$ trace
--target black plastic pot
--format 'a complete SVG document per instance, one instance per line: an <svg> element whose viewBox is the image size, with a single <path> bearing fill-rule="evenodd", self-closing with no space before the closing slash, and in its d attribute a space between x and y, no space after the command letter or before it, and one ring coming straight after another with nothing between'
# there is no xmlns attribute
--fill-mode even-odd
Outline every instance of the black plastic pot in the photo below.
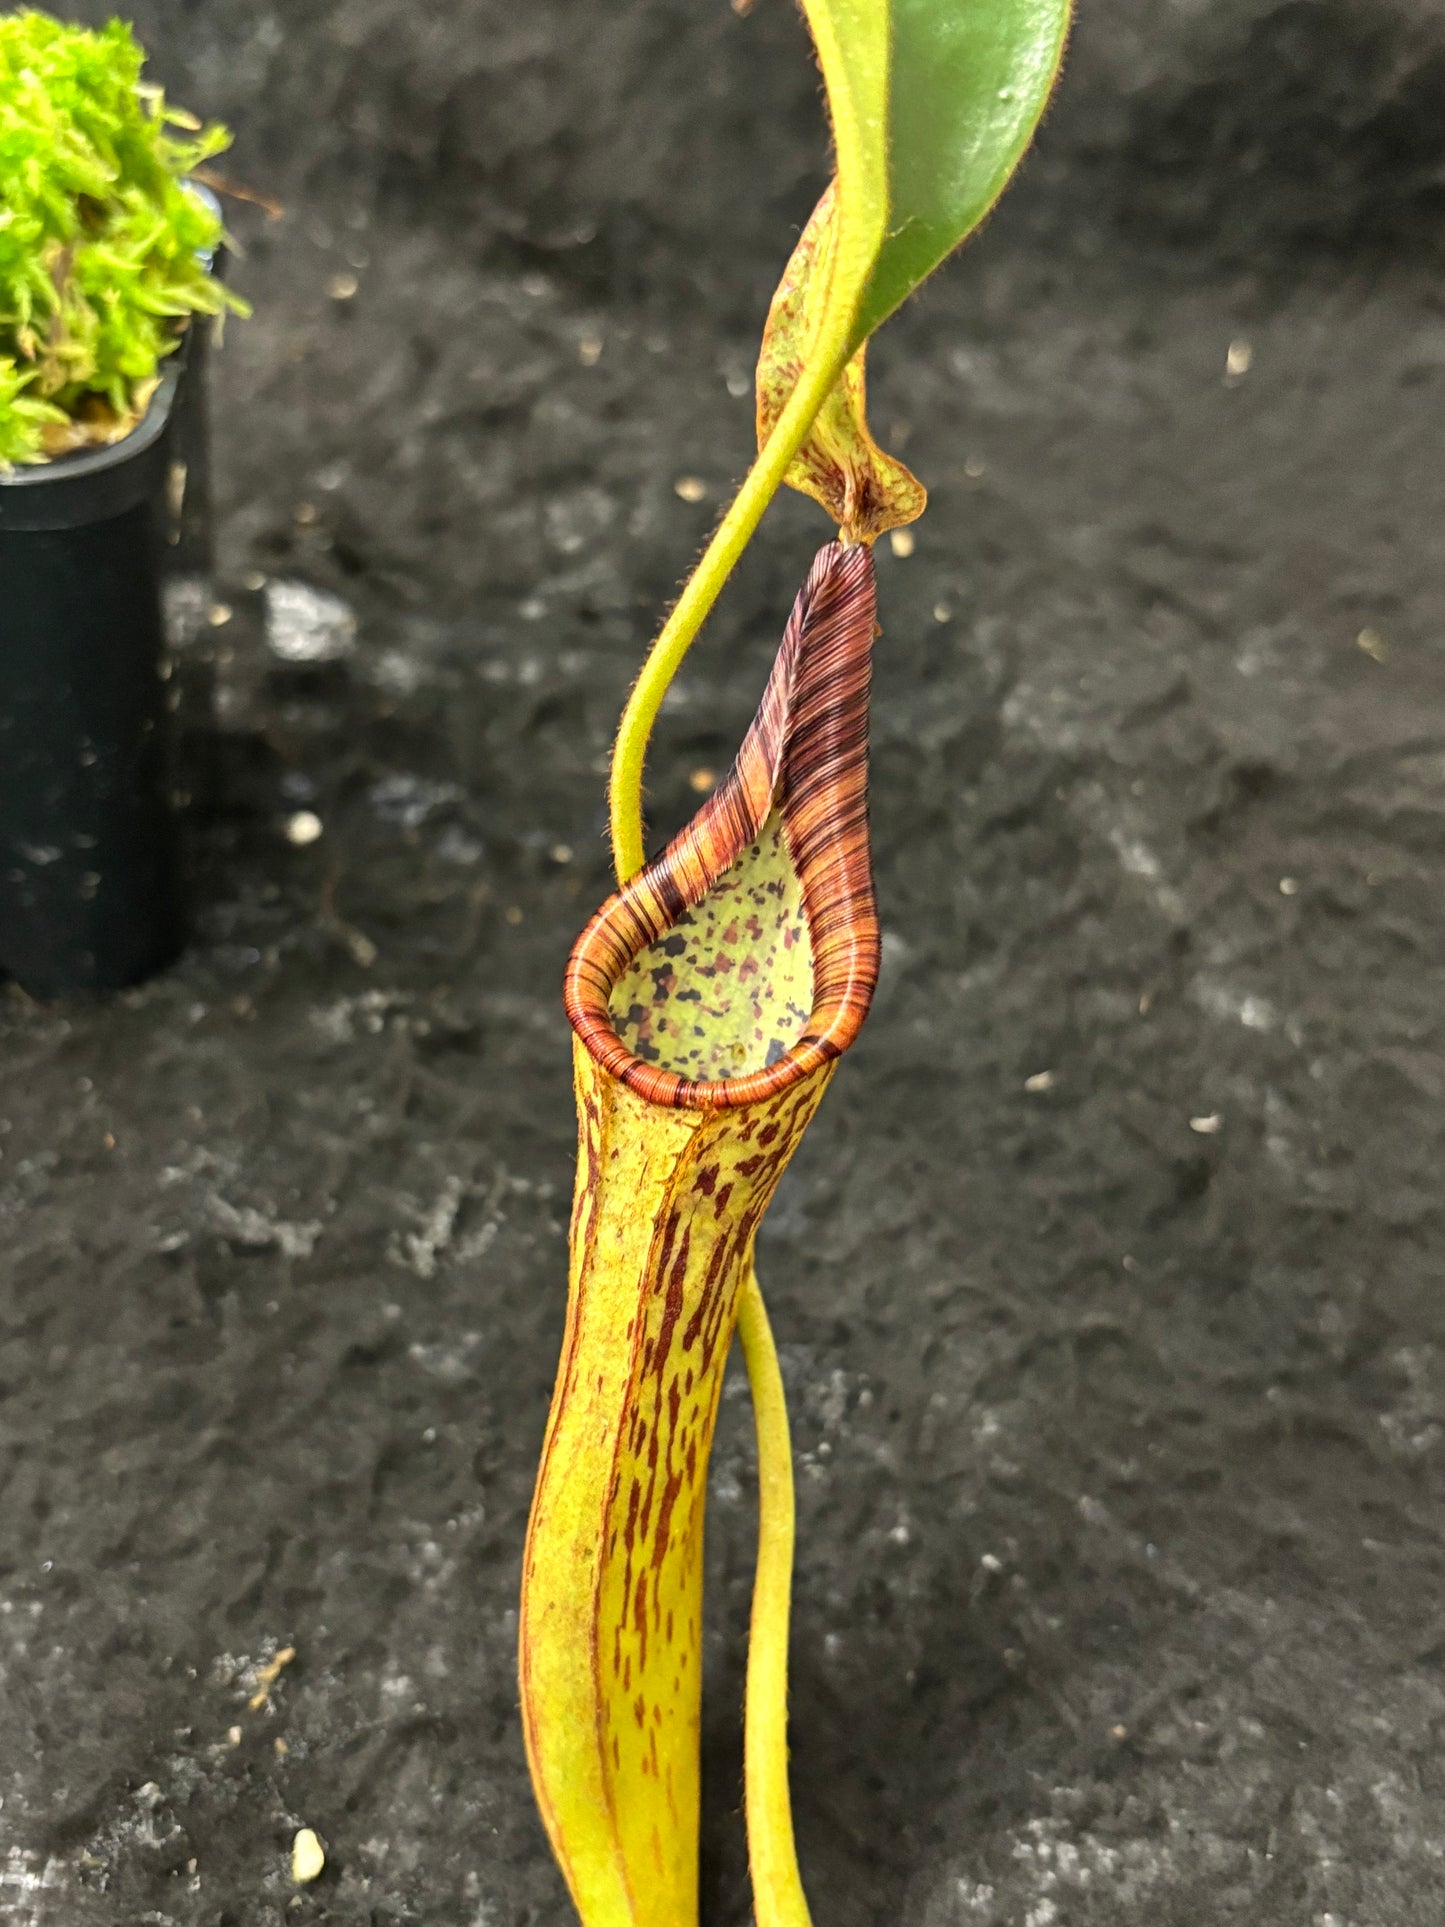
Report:
<svg viewBox="0 0 1445 1927"><path fill-rule="evenodd" d="M35 997L113 990L137 983L175 960L186 939L186 918L178 824L172 806L161 587L169 541L178 534L188 455L187 392L200 376L189 343L174 356L141 424L119 443L0 474L0 966Z"/></svg>

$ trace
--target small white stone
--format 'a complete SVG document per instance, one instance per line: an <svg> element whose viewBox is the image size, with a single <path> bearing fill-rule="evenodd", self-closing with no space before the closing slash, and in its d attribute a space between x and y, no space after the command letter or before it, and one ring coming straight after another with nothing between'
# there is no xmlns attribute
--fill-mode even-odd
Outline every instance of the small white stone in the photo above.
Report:
<svg viewBox="0 0 1445 1927"><path fill-rule="evenodd" d="M1223 1126L1223 1117L1218 1112L1189 1118L1189 1127L1193 1132L1203 1135L1214 1135L1219 1133Z"/></svg>
<svg viewBox="0 0 1445 1927"><path fill-rule="evenodd" d="M355 651L358 624L354 612L341 598L299 580L273 579L264 584L266 640L270 651L282 661L295 664L319 664L343 660Z"/></svg>
<svg viewBox="0 0 1445 1927"><path fill-rule="evenodd" d="M293 1884L304 1885L315 1880L324 1869L326 1862L324 1846L318 1834L312 1828L301 1828L293 1839L291 1870Z"/></svg>
<svg viewBox="0 0 1445 1927"><path fill-rule="evenodd" d="M315 843L323 834L322 820L312 811L297 811L285 820L284 831L287 840L294 846L303 847Z"/></svg>

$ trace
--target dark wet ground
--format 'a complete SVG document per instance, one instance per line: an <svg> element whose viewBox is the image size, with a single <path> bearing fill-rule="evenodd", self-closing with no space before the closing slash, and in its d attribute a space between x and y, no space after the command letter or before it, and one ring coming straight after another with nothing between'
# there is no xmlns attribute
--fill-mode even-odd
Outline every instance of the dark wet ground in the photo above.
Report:
<svg viewBox="0 0 1445 1927"><path fill-rule="evenodd" d="M882 556L874 803L888 970L877 1008L769 1220L759 1253L792 1387L802 1511L792 1703L799 1838L818 1927L1434 1927L1445 1916L1444 1303L1439 1289L1445 780L1439 23L1425 7L1096 2L1038 156L986 236L877 348L874 420L934 490L911 557ZM561 1325L572 1125L557 977L573 931L607 885L601 777L612 723L651 628L749 453L748 371L766 294L820 180L817 108L798 30L781 6L497 7L153 1L139 17L180 97L238 123L235 171L286 200L285 222L237 217L256 320L232 330L214 371L223 608L179 623L201 916L186 964L103 1011L0 1001L2 1919L37 1927L257 1927L268 1921L558 1927L570 1916L530 1804L512 1684L518 1551ZM827 527L801 500L780 505L671 702L654 761L656 821L674 824L745 726L794 588ZM736 1720L751 1535L746 1391L732 1385L713 1473L706 1876L709 1927L746 1922ZM328 1873L293 1897L287 1853L300 1824L325 1836Z"/></svg>

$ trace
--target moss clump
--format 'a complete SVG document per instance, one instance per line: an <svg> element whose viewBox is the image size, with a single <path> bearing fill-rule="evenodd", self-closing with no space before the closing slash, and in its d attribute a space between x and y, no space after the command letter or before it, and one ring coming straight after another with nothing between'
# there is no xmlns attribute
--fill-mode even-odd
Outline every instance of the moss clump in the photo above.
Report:
<svg viewBox="0 0 1445 1927"><path fill-rule="evenodd" d="M193 169L229 145L230 135L167 106L160 90L141 81L144 56L127 24L116 19L94 32L29 11L0 16L0 463L34 462L77 445L115 439L135 425L155 389L160 361L177 348L187 316L245 309L202 264L221 239L221 221L183 182Z"/></svg>

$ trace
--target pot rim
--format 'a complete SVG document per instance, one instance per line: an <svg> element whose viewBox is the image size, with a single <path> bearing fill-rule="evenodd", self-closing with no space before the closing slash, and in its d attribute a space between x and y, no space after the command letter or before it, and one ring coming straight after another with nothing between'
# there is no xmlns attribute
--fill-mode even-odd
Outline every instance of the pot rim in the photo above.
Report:
<svg viewBox="0 0 1445 1927"><path fill-rule="evenodd" d="M67 451L38 463L16 464L8 470L0 467L0 490L18 490L44 488L103 473L143 454L164 433L184 369L185 341L167 360L169 364L139 421L123 436L113 442Z"/></svg>

